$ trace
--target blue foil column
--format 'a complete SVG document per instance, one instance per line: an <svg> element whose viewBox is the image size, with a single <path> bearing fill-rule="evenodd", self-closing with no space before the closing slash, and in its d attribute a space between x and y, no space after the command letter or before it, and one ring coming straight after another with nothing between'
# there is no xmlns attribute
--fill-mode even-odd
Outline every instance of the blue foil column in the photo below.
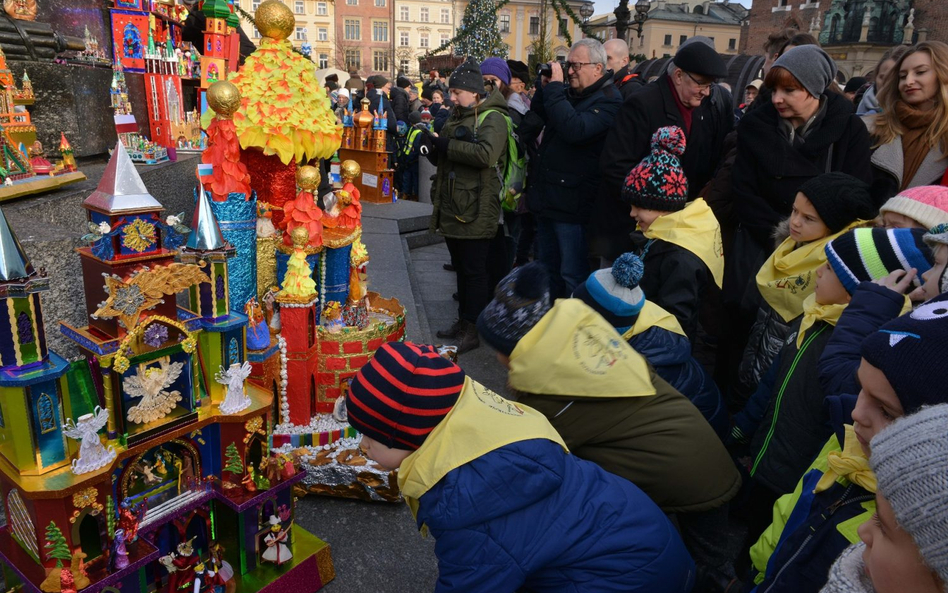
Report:
<svg viewBox="0 0 948 593"><path fill-rule="evenodd" d="M228 258L228 281L230 293L230 310L234 313L243 314L245 305L251 298L256 296L257 269L256 264L256 209L257 199L255 191L249 200L245 200L245 194L230 193L226 202L210 201L210 205L218 221L222 235L237 251L235 256ZM195 201L197 195L195 190Z"/></svg>
<svg viewBox="0 0 948 593"><path fill-rule="evenodd" d="M351 244L338 248L325 248L326 269L325 274L325 284L320 286L325 302L336 301L343 305L348 302L349 290L350 262Z"/></svg>

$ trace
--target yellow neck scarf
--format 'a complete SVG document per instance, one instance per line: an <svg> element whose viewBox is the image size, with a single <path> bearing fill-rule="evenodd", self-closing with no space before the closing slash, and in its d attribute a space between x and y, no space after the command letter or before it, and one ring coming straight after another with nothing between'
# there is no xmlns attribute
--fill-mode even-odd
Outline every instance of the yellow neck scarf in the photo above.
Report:
<svg viewBox="0 0 948 593"><path fill-rule="evenodd" d="M844 444L841 451L830 451L827 456L828 468L814 489L814 494L827 490L840 478L846 479L872 493L876 493L877 485L877 480L870 467L869 462L855 436L853 425L845 425Z"/></svg>
<svg viewBox="0 0 948 593"><path fill-rule="evenodd" d="M803 302L815 289L815 271L826 262L825 247L828 242L853 228L864 225L865 221L857 221L838 233L798 246L795 240L789 237L781 243L759 270L756 281L761 294L768 304L787 322L799 316L803 311Z"/></svg>
<svg viewBox="0 0 948 593"><path fill-rule="evenodd" d="M849 303L839 304L822 305L816 302L816 297L815 293L808 296L803 303L803 318L797 336L796 344L798 349L803 345L806 333L809 329L819 321L823 321L834 326Z"/></svg>
<svg viewBox="0 0 948 593"><path fill-rule="evenodd" d="M702 198L698 198L686 206L683 210L658 217L643 234L647 239L660 239L679 246L693 253L707 265L717 286L721 287L723 282L724 264L723 244L719 223L711 210Z"/></svg>
<svg viewBox="0 0 948 593"><path fill-rule="evenodd" d="M416 519L420 498L451 471L492 451L513 443L534 439L547 439L560 445L568 452L564 442L545 416L530 407L507 400L467 377L460 396L454 407L427 437L421 447L410 455L401 463L398 473L399 489Z"/></svg>
<svg viewBox="0 0 948 593"><path fill-rule="evenodd" d="M651 301L646 300L644 306L640 311L633 326L622 335L623 339L628 340L653 327L659 327L682 336L686 336L676 317Z"/></svg>
<svg viewBox="0 0 948 593"><path fill-rule="evenodd" d="M649 396L656 395L647 361L630 346L605 319L579 299L558 299L552 308L518 343L510 355L508 381L513 389L528 393L572 397L603 397L607 398Z"/></svg>

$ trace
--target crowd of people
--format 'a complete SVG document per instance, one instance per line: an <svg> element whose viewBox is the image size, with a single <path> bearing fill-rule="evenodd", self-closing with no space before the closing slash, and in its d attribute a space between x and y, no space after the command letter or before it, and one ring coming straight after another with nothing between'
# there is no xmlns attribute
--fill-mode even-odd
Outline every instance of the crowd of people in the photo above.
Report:
<svg viewBox="0 0 948 593"><path fill-rule="evenodd" d="M507 370L512 401L493 393L427 345L387 344L355 378L346 399L350 421L362 434L365 453L384 467L399 468L399 484L418 522L437 538L438 591L887 592L948 591L948 391L948 364L948 191L948 45L934 40L891 49L864 79L839 82L836 64L812 36L787 29L767 38L762 71L743 91L739 106L721 83L728 70L708 39L694 38L681 47L658 79L644 82L630 68L625 42L582 39L572 47L565 63L551 62L534 77L497 58L462 63L448 79L441 127L417 135L420 155L434 162L432 229L445 237L457 277L458 321L438 334L466 351L486 343ZM515 180L514 155L525 155L525 179ZM426 92L443 83L432 74Z"/></svg>

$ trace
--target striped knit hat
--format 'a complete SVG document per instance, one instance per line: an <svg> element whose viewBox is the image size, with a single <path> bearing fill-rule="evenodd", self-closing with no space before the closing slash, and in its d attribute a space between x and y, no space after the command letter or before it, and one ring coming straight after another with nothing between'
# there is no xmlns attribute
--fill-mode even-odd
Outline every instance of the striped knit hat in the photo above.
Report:
<svg viewBox="0 0 948 593"><path fill-rule="evenodd" d="M634 167L626 177L622 191L622 198L631 205L640 208L669 212L679 211L685 208L688 197L688 182L680 161L681 156L686 148L686 138L682 129L676 126L666 126L658 129L651 138L651 153Z"/></svg>
<svg viewBox="0 0 948 593"><path fill-rule="evenodd" d="M848 232L829 242L825 248L828 261L848 293L852 295L860 282L877 280L896 270L916 268L917 272L916 280L932 266L933 258L931 250L922 240L925 231L921 229L901 229L859 228Z"/></svg>
<svg viewBox="0 0 948 593"><path fill-rule="evenodd" d="M938 575L943 584L948 582L948 482L948 405L942 404L923 408L916 413L899 418L872 439L870 464L877 477L879 492L889 501L899 526L912 537L926 566Z"/></svg>
<svg viewBox="0 0 948 593"><path fill-rule="evenodd" d="M586 281L575 289L573 296L582 300L601 315L621 334L634 325L638 315L645 303L646 297L639 286L644 270L644 264L638 256L632 253L625 253L617 259L611 268L598 270L590 275Z"/></svg>
<svg viewBox="0 0 948 593"><path fill-rule="evenodd" d="M920 186L907 189L886 201L880 209L880 214L891 212L901 214L918 222L925 228L929 229L943 223L948 223L948 187L940 186Z"/></svg>
<svg viewBox="0 0 948 593"><path fill-rule="evenodd" d="M421 447L427 436L450 411L458 399L465 380L465 374L461 368L441 356L430 346L391 342L383 345L355 377L348 392L346 403L349 422L356 430L390 448L413 451Z"/></svg>

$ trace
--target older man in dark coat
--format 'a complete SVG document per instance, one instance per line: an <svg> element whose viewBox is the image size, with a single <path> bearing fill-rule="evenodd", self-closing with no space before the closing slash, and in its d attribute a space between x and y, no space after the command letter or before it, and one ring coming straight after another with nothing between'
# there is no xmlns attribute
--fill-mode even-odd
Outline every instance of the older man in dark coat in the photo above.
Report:
<svg viewBox="0 0 948 593"><path fill-rule="evenodd" d="M700 190L712 178L721 155L724 138L734 125L729 109L723 110L714 105L712 94L715 80L726 76L727 72L724 62L714 49L705 43L697 41L682 46L659 79L632 93L623 105L608 136L600 159L603 181L596 202L590 229L590 250L592 255L601 257L607 264L632 247L629 235L634 228L628 207L620 199L620 191L626 175L635 165L649 154L652 134L659 128L672 125L680 127L685 133L687 140L686 150L680 161L688 179L689 199L697 198Z"/></svg>

